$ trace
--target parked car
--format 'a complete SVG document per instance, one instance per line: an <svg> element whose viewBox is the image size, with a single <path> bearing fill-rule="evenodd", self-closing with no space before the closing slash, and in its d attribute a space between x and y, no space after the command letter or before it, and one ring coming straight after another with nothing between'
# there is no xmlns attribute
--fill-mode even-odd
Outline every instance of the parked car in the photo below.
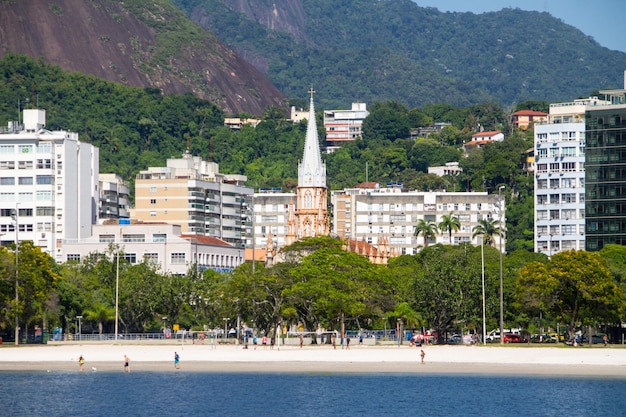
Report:
<svg viewBox="0 0 626 417"><path fill-rule="evenodd" d="M463 344L463 336L460 334L454 334L448 339L447 344L454 345L459 345Z"/></svg>
<svg viewBox="0 0 626 417"><path fill-rule="evenodd" d="M523 341L522 340L519 334L511 333L506 333L504 336L504 343L520 343Z"/></svg>

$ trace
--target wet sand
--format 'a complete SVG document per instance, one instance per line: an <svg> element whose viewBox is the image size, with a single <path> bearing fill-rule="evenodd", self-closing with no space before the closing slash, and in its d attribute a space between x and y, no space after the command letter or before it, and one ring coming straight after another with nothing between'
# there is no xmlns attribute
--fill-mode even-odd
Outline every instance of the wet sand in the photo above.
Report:
<svg viewBox="0 0 626 417"><path fill-rule="evenodd" d="M174 344L163 345L121 344L96 344L87 343L31 346L0 346L0 371L78 371L78 356L83 355L85 359L84 371L123 372L123 355L129 355L131 372L171 371L176 372L237 372L260 373L363 373L514 375L602 377L626 378L626 349L618 346L598 347L488 346L428 346L421 348L402 346L353 346L349 350L324 346L283 346L274 348L250 347L201 344L192 345ZM181 370L174 370L174 352L179 352L181 359ZM425 364L420 363L420 348L426 352Z"/></svg>

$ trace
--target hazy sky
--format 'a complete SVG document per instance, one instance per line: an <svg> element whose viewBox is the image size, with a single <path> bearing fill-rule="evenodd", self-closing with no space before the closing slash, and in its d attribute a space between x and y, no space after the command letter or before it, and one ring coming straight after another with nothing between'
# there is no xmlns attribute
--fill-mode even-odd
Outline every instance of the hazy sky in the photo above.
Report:
<svg viewBox="0 0 626 417"><path fill-rule="evenodd" d="M620 0L498 0L412 0L422 7L434 7L443 12L449 11L481 13L488 11L497 11L508 7L531 11L547 12L566 23L577 28L587 35L592 37L601 45L610 49L626 52L626 28L624 21L626 14L626 0Z"/></svg>

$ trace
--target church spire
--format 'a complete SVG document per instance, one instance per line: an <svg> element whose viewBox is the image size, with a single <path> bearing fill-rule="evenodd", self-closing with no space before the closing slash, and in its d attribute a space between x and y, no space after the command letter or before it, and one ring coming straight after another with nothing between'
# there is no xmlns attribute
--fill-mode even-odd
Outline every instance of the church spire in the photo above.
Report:
<svg viewBox="0 0 626 417"><path fill-rule="evenodd" d="M315 92L312 87L309 91L310 95L310 105L307 129L304 149L303 158L298 167L298 187L326 187L326 167L321 158L314 106L313 95Z"/></svg>

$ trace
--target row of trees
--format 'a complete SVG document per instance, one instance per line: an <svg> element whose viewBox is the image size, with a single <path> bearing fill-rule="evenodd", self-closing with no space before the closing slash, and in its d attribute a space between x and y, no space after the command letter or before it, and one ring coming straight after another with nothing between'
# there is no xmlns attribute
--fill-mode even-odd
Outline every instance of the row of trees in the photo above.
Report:
<svg viewBox="0 0 626 417"><path fill-rule="evenodd" d="M50 257L29 243L21 243L19 254L19 305L15 306L14 251L0 247L0 268L5 279L0 282L0 324L5 337L12 333L16 310L22 329L61 327L75 333L75 317L82 314L84 331L111 332L114 326L115 284L118 276L120 332L160 331L163 317L188 329L221 328L223 317L240 317L243 322L267 334L280 323L300 325L308 329L377 329L394 325L398 319L408 328L433 328L443 335L448 331L482 331L482 265L485 269L487 329L497 327L499 316L499 251L492 246L476 247L469 244L426 246L418 254L391 259L388 266L371 264L365 257L343 250L343 241L328 237L306 239L284 248L286 261L267 268L262 263L241 265L228 275L211 271L197 272L192 264L186 276L175 276L158 271L148 262L131 265L120 256L118 270L118 248L111 246L107 253L93 255L79 263L56 264ZM624 320L626 257L626 247L609 245L598 253L569 251L556 254L549 260L545 255L519 250L503 257L505 321L507 326L522 327L536 332L540 326L561 324L573 332L578 326L617 324Z"/></svg>

